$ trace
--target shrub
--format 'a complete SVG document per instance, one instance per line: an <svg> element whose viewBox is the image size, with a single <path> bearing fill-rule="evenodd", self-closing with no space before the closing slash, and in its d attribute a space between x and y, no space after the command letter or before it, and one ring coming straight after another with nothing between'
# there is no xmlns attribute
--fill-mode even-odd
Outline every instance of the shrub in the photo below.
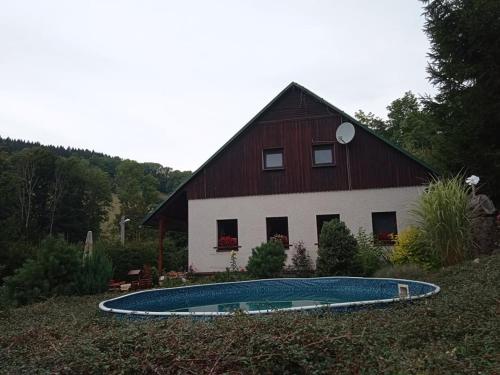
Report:
<svg viewBox="0 0 500 375"><path fill-rule="evenodd" d="M157 262L157 243L154 241L132 241L126 242L123 247L119 241L101 241L96 243L95 250L97 251L101 250L110 258L113 265L113 278L119 280L126 280L128 272L133 269L142 269L144 265L155 265Z"/></svg>
<svg viewBox="0 0 500 375"><path fill-rule="evenodd" d="M239 271L237 259L237 252L234 250L233 249L230 253L229 269L227 269L231 272L237 272Z"/></svg>
<svg viewBox="0 0 500 375"><path fill-rule="evenodd" d="M317 271L319 275L342 275L354 273L356 268L355 259L357 242L343 221L335 220L324 223L320 235L317 263Z"/></svg>
<svg viewBox="0 0 500 375"><path fill-rule="evenodd" d="M49 238L42 242L35 258L27 260L22 267L17 270L14 275L5 279L5 284L8 296L15 304L25 304L41 300L51 296L70 294L76 292L77 278L80 270L82 251L77 247L68 243L61 238Z"/></svg>
<svg viewBox="0 0 500 375"><path fill-rule="evenodd" d="M187 234L178 232L167 232L164 242L164 268L168 271L188 271L188 261L187 238ZM156 249L157 244L155 244Z"/></svg>
<svg viewBox="0 0 500 375"><path fill-rule="evenodd" d="M425 191L419 198L415 208L412 212L416 219L418 228L421 232L423 240L425 244L426 258L435 260L432 266L450 265L460 262L468 258L472 243L471 228L471 212L469 204L470 199L469 188L465 183L462 174L449 179L433 180Z"/></svg>
<svg viewBox="0 0 500 375"><path fill-rule="evenodd" d="M394 248L390 256L390 260L393 264L398 265L414 263L426 269L436 268L439 264L439 259L433 258L435 254L428 249L428 245L423 237L421 232L418 228L412 227L408 227L399 234L395 239L395 243Z"/></svg>
<svg viewBox="0 0 500 375"><path fill-rule="evenodd" d="M360 229L356 237L357 246L355 259L359 269L359 272L364 276L371 276L376 271L388 263L386 251L383 247L375 243L373 235L367 234L365 230Z"/></svg>
<svg viewBox="0 0 500 375"><path fill-rule="evenodd" d="M227 267L226 271L222 272L218 272L211 276L207 282L213 282L217 283L222 282L228 282L237 281L248 280L251 278L250 277L247 273L243 272L231 272Z"/></svg>
<svg viewBox="0 0 500 375"><path fill-rule="evenodd" d="M13 275L16 269L20 268L24 263L27 259L33 258L36 252L36 249L33 245L26 242L19 241L17 242L10 242L6 241L4 242L0 242L0 283L1 285L1 280L5 277Z"/></svg>
<svg viewBox="0 0 500 375"><path fill-rule="evenodd" d="M247 270L252 276L265 278L277 276L282 271L287 256L286 256L284 247L281 241L276 240L272 240L266 243L263 243L252 250L252 254L248 261Z"/></svg>
<svg viewBox="0 0 500 375"><path fill-rule="evenodd" d="M291 262L292 260L292 265L291 269L295 272L300 275L306 274L312 271L312 262L310 257L302 241L298 241L300 242L294 244L295 253L292 257Z"/></svg>
<svg viewBox="0 0 500 375"><path fill-rule="evenodd" d="M403 264L399 265L389 265L380 269L375 272L374 276L382 278L393 278L408 279L421 280L425 278L427 274L425 270L418 265L414 264Z"/></svg>
<svg viewBox="0 0 500 375"><path fill-rule="evenodd" d="M103 292L107 290L109 280L113 277L113 266L110 258L106 255L102 249L95 249L91 255L87 256L83 259L82 266L78 276L77 289L80 294L94 294Z"/></svg>

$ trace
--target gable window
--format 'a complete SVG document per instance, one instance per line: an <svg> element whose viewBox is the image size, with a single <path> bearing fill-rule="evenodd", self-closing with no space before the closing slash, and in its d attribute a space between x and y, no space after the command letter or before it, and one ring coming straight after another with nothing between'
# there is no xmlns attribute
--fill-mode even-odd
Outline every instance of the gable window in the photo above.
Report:
<svg viewBox="0 0 500 375"><path fill-rule="evenodd" d="M228 219L226 220L217 220L217 237L218 241L217 246L217 250L223 251L226 250L238 250L238 228L237 219Z"/></svg>
<svg viewBox="0 0 500 375"><path fill-rule="evenodd" d="M285 168L284 167L283 148L277 148L275 149L267 149L263 151L263 168L266 170L281 169Z"/></svg>
<svg viewBox="0 0 500 375"><path fill-rule="evenodd" d="M383 243L390 244L394 244L394 239L397 234L397 227L396 212L390 211L392 212L376 212L372 213L372 217L373 233L375 239Z"/></svg>
<svg viewBox="0 0 500 375"><path fill-rule="evenodd" d="M317 231L317 236L318 242L319 244L319 240L322 228L323 228L323 224L332 220L340 220L340 215L338 214L327 214L325 215L317 215L316 217Z"/></svg>
<svg viewBox="0 0 500 375"><path fill-rule="evenodd" d="M287 217L286 217L266 217L267 240L276 239L280 240L283 244L285 248L289 247L288 219Z"/></svg>
<svg viewBox="0 0 500 375"><path fill-rule="evenodd" d="M333 149L333 144L324 144L322 145L313 145L312 148L313 166L334 166Z"/></svg>

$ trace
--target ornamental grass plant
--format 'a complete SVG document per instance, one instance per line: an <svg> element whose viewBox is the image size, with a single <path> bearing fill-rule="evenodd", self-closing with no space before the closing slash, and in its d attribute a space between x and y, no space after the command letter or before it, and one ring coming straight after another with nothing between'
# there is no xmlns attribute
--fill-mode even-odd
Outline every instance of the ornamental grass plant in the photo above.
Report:
<svg viewBox="0 0 500 375"><path fill-rule="evenodd" d="M470 189L465 183L463 175L460 174L446 179L434 179L425 191L419 198L412 213L415 217L420 236L426 247L428 254L425 255L431 260L432 266L447 266L461 262L469 257L472 244L471 226Z"/></svg>

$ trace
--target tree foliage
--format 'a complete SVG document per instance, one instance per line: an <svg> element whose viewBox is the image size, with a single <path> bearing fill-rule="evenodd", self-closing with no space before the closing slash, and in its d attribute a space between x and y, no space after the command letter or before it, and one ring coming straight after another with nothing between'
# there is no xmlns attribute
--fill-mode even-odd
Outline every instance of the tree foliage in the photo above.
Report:
<svg viewBox="0 0 500 375"><path fill-rule="evenodd" d="M433 151L433 146L436 133L436 128L430 113L425 107L422 99L418 99L410 90L403 95L404 96L391 102L387 108L388 112L388 119L384 120L376 116L371 112L367 114L361 110L356 112L355 116L362 124L366 125L378 134L394 143L428 163L435 164L435 159Z"/></svg>
<svg viewBox="0 0 500 375"><path fill-rule="evenodd" d="M431 42L430 61L428 69L431 81L435 84L439 91L435 98L429 98L426 102L426 106L437 126L438 138L435 143L436 153L439 162L445 170L455 173L465 169L481 177L484 184L484 191L492 195L498 203L500 196L500 105L500 2L496 0L424 0L425 30Z"/></svg>
<svg viewBox="0 0 500 375"><path fill-rule="evenodd" d="M0 279L13 273L15 269L21 266L45 237L62 235L70 243L84 242L87 231L91 230L95 238L99 238L102 224L107 222L113 194L120 198L122 213L133 219L126 232L133 238L141 238L140 223L149 210L161 200L160 192L162 188L157 176L162 176L163 187L172 192L191 172L173 171L171 168L152 163L140 163L86 150L49 146L43 146L38 143L0 138ZM182 267L185 258L184 253L178 252L175 267ZM118 235L118 226L112 231Z"/></svg>

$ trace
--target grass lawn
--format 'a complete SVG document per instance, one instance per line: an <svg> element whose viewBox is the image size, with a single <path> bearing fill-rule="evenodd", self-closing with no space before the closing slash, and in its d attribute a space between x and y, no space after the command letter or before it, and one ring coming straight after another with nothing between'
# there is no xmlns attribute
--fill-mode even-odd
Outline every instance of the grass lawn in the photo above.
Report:
<svg viewBox="0 0 500 375"><path fill-rule="evenodd" d="M16 374L27 373L149 373L153 374L188 373L193 374L212 373L291 373L414 374L498 374L500 369L499 315L500 309L500 255L480 259L479 265L471 262L428 275L424 279L442 286L441 294L416 303L401 303L385 309L368 310L346 314L307 315L301 313L273 314L269 316L253 317L242 315L205 321L181 318L150 321L132 321L125 319L115 319L98 311L97 303L110 295L54 299L22 308L0 311L0 373Z"/></svg>

